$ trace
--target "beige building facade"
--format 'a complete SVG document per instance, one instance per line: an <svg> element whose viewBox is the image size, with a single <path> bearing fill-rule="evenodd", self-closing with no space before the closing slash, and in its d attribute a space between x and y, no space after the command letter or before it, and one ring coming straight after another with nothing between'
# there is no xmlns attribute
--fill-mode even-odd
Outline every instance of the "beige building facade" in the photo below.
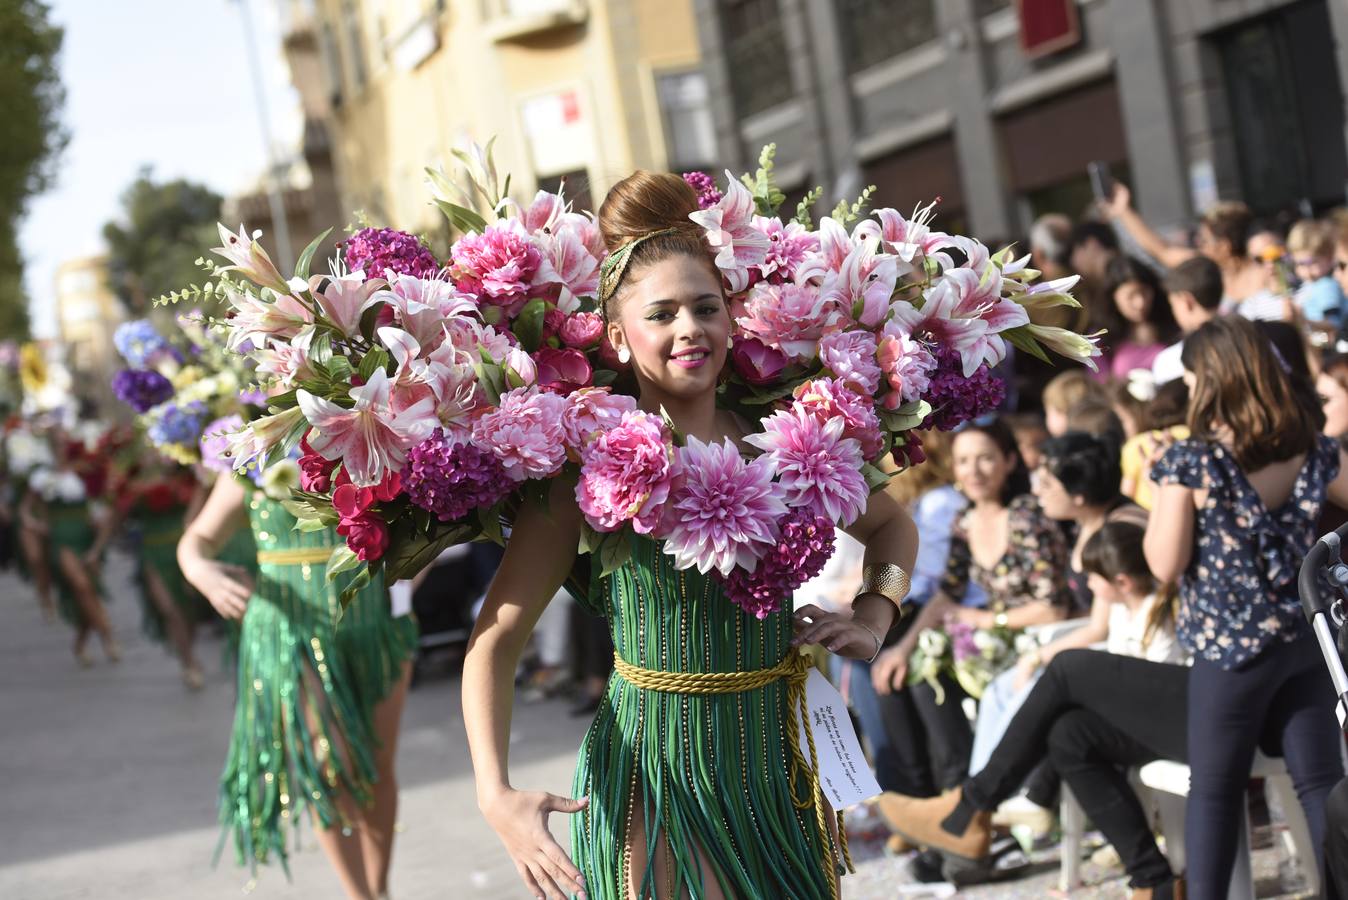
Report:
<svg viewBox="0 0 1348 900"><path fill-rule="evenodd" d="M120 303L108 285L106 257L100 255L71 259L59 265L55 275L57 313L60 341L66 352L65 362L72 376L74 394L97 404L102 412L122 418L123 405L116 400L110 385L113 374L123 366L112 341L114 331L126 318Z"/></svg>
<svg viewBox="0 0 1348 900"><path fill-rule="evenodd" d="M444 233L443 219L430 203L423 170L427 166L456 167L450 151L494 138L497 171L512 173L511 196L526 201L538 187L556 188L560 183L578 208L592 208L611 185L637 167L681 171L710 166L717 156L710 101L700 63L697 29L691 0L285 0L283 28L288 42L311 38L318 48L320 65L293 69L301 93L313 95L316 80L327 101L327 123L341 204L348 215L359 210L375 223L417 232Z"/></svg>

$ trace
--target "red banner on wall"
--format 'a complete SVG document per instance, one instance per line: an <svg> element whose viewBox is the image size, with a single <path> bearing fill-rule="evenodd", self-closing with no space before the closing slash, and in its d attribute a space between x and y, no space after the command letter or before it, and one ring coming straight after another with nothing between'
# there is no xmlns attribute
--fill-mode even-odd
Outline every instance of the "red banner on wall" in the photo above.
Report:
<svg viewBox="0 0 1348 900"><path fill-rule="evenodd" d="M1048 55L1078 44L1081 36L1076 0L1017 0L1020 26L1020 40L1023 53L1032 58Z"/></svg>

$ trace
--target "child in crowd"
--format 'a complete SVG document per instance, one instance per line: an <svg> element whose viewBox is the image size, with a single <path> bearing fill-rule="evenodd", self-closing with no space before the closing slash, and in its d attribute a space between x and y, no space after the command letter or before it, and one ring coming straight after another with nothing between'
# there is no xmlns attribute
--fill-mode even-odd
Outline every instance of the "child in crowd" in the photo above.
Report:
<svg viewBox="0 0 1348 900"><path fill-rule="evenodd" d="M1242 318L1226 317L1209 323L1185 339L1182 361L1191 392L1188 417L1192 438L1172 445L1151 470L1157 491L1145 541L1146 557L1154 575L1166 583L1178 580L1182 605L1177 631L1182 645L1195 656L1188 689L1188 750L1191 778L1186 817L1187 875L1193 897L1225 897L1234 864L1244 791L1257 746L1279 746L1287 763L1317 848L1323 845L1326 797L1343 772L1332 690L1299 604L1297 570L1315 538L1317 521L1328 495L1341 505L1348 501L1348 475L1338 443L1320 434L1311 410L1297 399L1285 367L1260 331Z"/></svg>
<svg viewBox="0 0 1348 900"><path fill-rule="evenodd" d="M1099 377L1103 380L1122 379L1135 369L1150 370L1157 355L1178 338L1178 330L1169 305L1164 296L1160 279L1150 267L1130 257L1119 257L1112 262L1107 270L1108 282L1107 292L1112 301L1102 313L1100 324L1107 332L1105 339L1109 351L1100 364Z"/></svg>
<svg viewBox="0 0 1348 900"><path fill-rule="evenodd" d="M1045 426L1050 436L1059 437L1068 431L1071 411L1087 398L1107 399L1106 389L1085 369L1070 369L1054 377L1044 388L1042 399L1045 412Z"/></svg>
<svg viewBox="0 0 1348 900"><path fill-rule="evenodd" d="M1042 460L1041 446L1050 436L1045 426L1043 416L1035 413L1018 413L1004 416L1004 420L1014 434L1019 454L1027 470L1032 472L1039 467Z"/></svg>
<svg viewBox="0 0 1348 900"><path fill-rule="evenodd" d="M1181 378L1151 389L1155 392L1150 401L1138 413L1134 420L1136 430L1124 444L1121 454L1122 481L1121 492L1144 509L1152 509L1154 489L1149 477L1149 465L1161 449L1176 441L1185 439L1190 435L1186 422L1189 393L1188 387Z"/></svg>
<svg viewBox="0 0 1348 900"><path fill-rule="evenodd" d="M1344 292L1333 276L1335 241L1330 223L1307 219L1297 222L1290 231L1287 243L1297 276L1303 284L1294 297L1297 307L1314 332L1329 334L1336 332L1340 325L1345 304Z"/></svg>
<svg viewBox="0 0 1348 900"><path fill-rule="evenodd" d="M1197 256L1180 263L1167 273L1163 281L1174 320L1183 335L1191 334L1203 325L1218 316L1222 300L1222 273L1217 264L1202 256ZM1180 378L1183 372L1180 356L1183 343L1182 339L1163 350L1156 358L1152 367L1154 381L1158 385Z"/></svg>
<svg viewBox="0 0 1348 900"><path fill-rule="evenodd" d="M1124 425L1115 411L1107 393L1102 395L1092 395L1085 398L1070 408L1066 418L1068 432L1073 431L1083 432L1096 436L1111 436L1119 445L1123 442L1125 435Z"/></svg>

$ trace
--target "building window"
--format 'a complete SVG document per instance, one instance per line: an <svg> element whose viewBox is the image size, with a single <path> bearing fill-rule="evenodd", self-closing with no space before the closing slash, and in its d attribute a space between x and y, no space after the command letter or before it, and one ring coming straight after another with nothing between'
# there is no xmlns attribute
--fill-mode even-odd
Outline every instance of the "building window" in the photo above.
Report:
<svg viewBox="0 0 1348 900"><path fill-rule="evenodd" d="M334 29L330 23L325 22L319 31L320 51L328 84L330 102L336 108L341 105L343 94L343 81L340 57Z"/></svg>
<svg viewBox="0 0 1348 900"><path fill-rule="evenodd" d="M367 77L365 51L359 15L359 9L355 3L347 2L343 8L343 23L350 52L353 87L357 92L366 85Z"/></svg>
<svg viewBox="0 0 1348 900"><path fill-rule="evenodd" d="M703 170L711 167L717 157L714 125L711 111L709 92L705 76L700 70L683 72L656 74L657 95L664 128L668 168L675 171Z"/></svg>
<svg viewBox="0 0 1348 900"><path fill-rule="evenodd" d="M936 39L937 32L933 0L834 0L834 6L850 72L858 72Z"/></svg>
<svg viewBox="0 0 1348 900"><path fill-rule="evenodd" d="M974 0L974 6L975 14L981 18L1011 7L1012 4L1011 0Z"/></svg>
<svg viewBox="0 0 1348 900"><path fill-rule="evenodd" d="M725 50L737 115L749 116L789 100L795 92L790 78L789 61L777 0L718 0Z"/></svg>

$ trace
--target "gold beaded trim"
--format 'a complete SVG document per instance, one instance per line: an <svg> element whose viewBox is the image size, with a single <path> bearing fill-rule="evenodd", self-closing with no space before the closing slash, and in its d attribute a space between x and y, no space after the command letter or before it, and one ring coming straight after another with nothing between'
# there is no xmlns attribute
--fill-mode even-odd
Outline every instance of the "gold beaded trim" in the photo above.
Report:
<svg viewBox="0 0 1348 900"><path fill-rule="evenodd" d="M313 547L311 548L300 548L285 550L259 550L257 554L257 562L261 564L282 565L295 565L319 563L326 563L331 556L333 547Z"/></svg>

